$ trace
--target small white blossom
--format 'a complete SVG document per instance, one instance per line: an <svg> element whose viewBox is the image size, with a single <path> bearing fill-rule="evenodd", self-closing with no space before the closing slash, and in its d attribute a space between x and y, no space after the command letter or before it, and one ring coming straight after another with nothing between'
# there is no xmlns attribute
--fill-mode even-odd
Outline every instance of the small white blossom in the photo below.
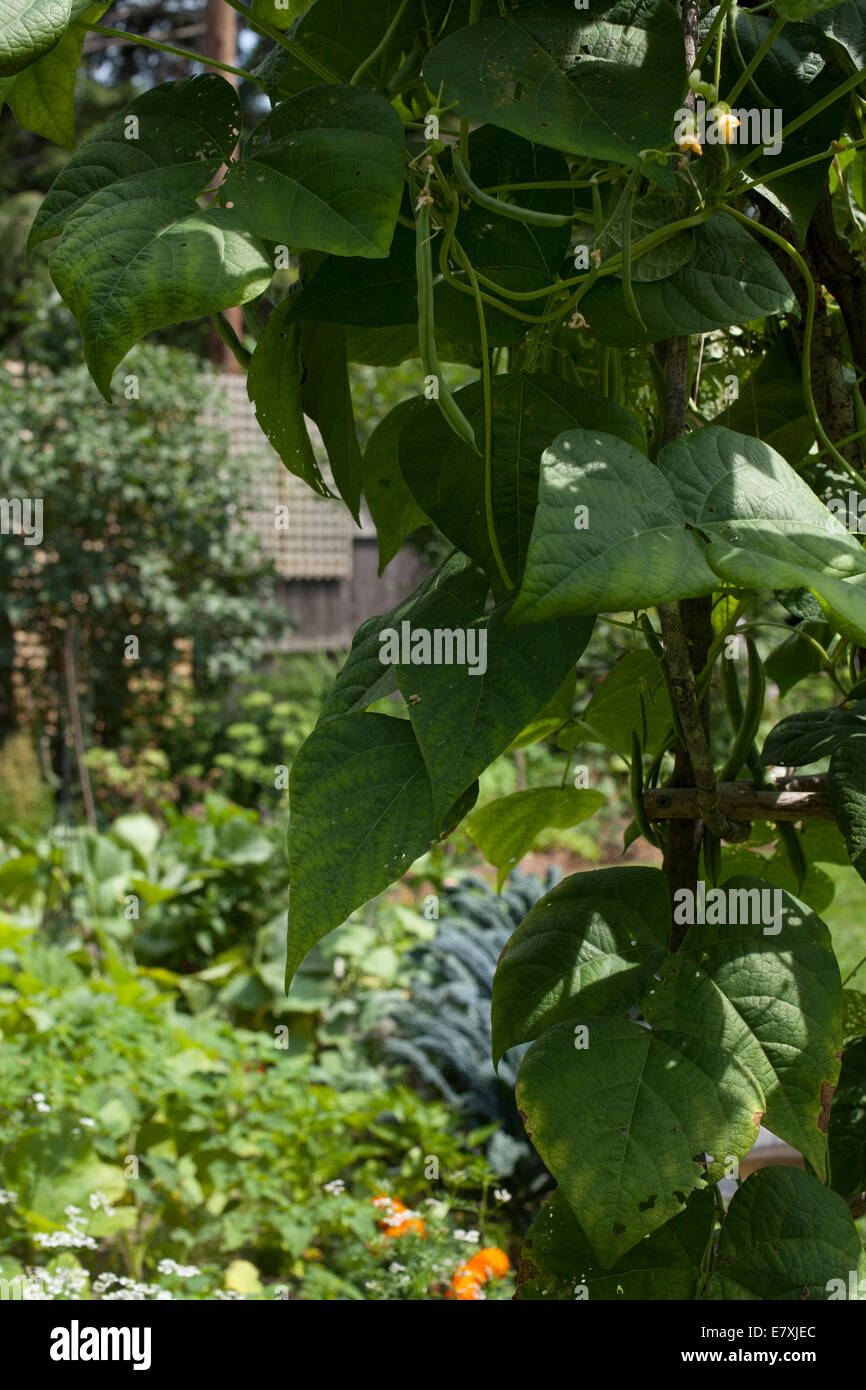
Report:
<svg viewBox="0 0 866 1390"><path fill-rule="evenodd" d="M455 1240L473 1244L478 1244L480 1237L480 1232L474 1229L466 1230L460 1229L456 1229L453 1234Z"/></svg>
<svg viewBox="0 0 866 1390"><path fill-rule="evenodd" d="M159 1272L165 1275L175 1275L180 1278L190 1278L198 1275L200 1271L195 1265L183 1266L171 1259L165 1258L159 1262L157 1267Z"/></svg>
<svg viewBox="0 0 866 1390"><path fill-rule="evenodd" d="M512 1200L512 1194L505 1188L497 1188L494 1192L495 1199L501 1203L506 1203Z"/></svg>
<svg viewBox="0 0 866 1390"><path fill-rule="evenodd" d="M17 1193L13 1192L13 1191L0 1188L0 1205L6 1205L15 1202L17 1199Z"/></svg>
<svg viewBox="0 0 866 1390"><path fill-rule="evenodd" d="M335 1196L341 1195L345 1190L345 1183L342 1179L336 1178L324 1184L323 1190L330 1195Z"/></svg>

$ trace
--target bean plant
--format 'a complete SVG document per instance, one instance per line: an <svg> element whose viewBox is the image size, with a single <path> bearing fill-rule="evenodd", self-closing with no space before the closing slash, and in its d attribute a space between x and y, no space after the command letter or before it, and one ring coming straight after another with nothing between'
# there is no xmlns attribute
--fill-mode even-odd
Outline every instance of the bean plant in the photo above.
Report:
<svg viewBox="0 0 866 1390"><path fill-rule="evenodd" d="M236 356L262 429L288 469L359 519L363 502L375 521L383 564L417 528L433 522L450 547L440 567L390 613L366 620L290 772L288 984L309 949L463 823L503 876L543 828L589 821L603 802L581 750L602 744L627 764L638 862L569 875L528 912L500 958L491 998L494 1058L527 1043L515 1090L528 1135L558 1185L528 1235L517 1296L524 1299L784 1299L856 1297L864 1269L856 1220L866 1208L865 1094L862 995L843 987L828 928L813 907L816 860L845 861L866 879L866 568L860 520L866 512L866 246L863 1L779 0L705 8L698 0L316 0L310 5L230 1L266 54L252 72L228 64L145 91L74 150L35 215L29 243L51 243L50 276L79 324L91 377L113 410L125 410L122 359L145 335L169 324L210 315ZM1 91L19 120L49 135L70 95L83 37L107 7L84 0L6 0L0 51ZM561 750L562 777L477 808L478 776L503 752L543 738ZM349 365L390 367L415 363L415 391L384 418L362 452L354 426ZM614 627L627 633L630 649L576 712L575 673L589 645ZM801 1154L803 1167L770 1167L738 1179L762 1123ZM252 84L261 120L243 131L237 84ZM773 694L798 703L767 733L768 670ZM305 421L318 423L331 467L320 470Z"/></svg>

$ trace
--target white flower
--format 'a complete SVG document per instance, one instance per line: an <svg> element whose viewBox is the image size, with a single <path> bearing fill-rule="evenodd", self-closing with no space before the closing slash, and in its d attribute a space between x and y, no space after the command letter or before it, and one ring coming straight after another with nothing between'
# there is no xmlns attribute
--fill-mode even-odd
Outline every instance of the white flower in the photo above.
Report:
<svg viewBox="0 0 866 1390"><path fill-rule="evenodd" d="M45 1095L42 1093L34 1093L30 1098L33 1102L38 1103L45 1101Z"/></svg>
<svg viewBox="0 0 866 1390"><path fill-rule="evenodd" d="M336 1178L324 1184L323 1190L330 1195L335 1196L341 1195L345 1190L345 1183L342 1179Z"/></svg>
<svg viewBox="0 0 866 1390"><path fill-rule="evenodd" d="M50 1113L51 1107L47 1104L41 1102L37 1102L36 1106L36 1110L41 1113Z"/></svg>
<svg viewBox="0 0 866 1390"><path fill-rule="evenodd" d="M78 1121L79 1124L85 1127L95 1127L96 1121L87 1117L80 1117Z"/></svg>
<svg viewBox="0 0 866 1390"><path fill-rule="evenodd" d="M497 1188L494 1192L495 1199L501 1203L508 1203L512 1198L512 1194L505 1188Z"/></svg>
<svg viewBox="0 0 866 1390"><path fill-rule="evenodd" d="M4 1205L12 1203L17 1200L17 1193L13 1192L13 1191L0 1188L0 1205Z"/></svg>
<svg viewBox="0 0 866 1390"><path fill-rule="evenodd" d="M157 1267L159 1272L165 1275L175 1275L180 1278L188 1278L197 1276L201 1271L195 1266L182 1266L170 1258L165 1258L159 1262Z"/></svg>
<svg viewBox="0 0 866 1390"><path fill-rule="evenodd" d="M390 1273L404 1273L407 1267L394 1260L388 1267Z"/></svg>
<svg viewBox="0 0 866 1390"><path fill-rule="evenodd" d="M455 1240L473 1244L478 1244L480 1238L480 1234L478 1230L472 1229L468 1230L456 1229L453 1234Z"/></svg>

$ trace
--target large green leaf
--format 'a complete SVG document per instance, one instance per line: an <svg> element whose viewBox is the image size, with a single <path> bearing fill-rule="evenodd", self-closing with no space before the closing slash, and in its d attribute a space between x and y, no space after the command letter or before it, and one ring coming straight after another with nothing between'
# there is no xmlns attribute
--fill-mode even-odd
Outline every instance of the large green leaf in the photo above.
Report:
<svg viewBox="0 0 866 1390"><path fill-rule="evenodd" d="M290 472L301 478L323 497L331 495L321 475L304 419L301 384L300 325L290 320L291 301L287 298L274 311L253 353L248 372L247 387L249 398L255 404L257 421L267 438Z"/></svg>
<svg viewBox="0 0 866 1390"><path fill-rule="evenodd" d="M22 127L54 143L70 147L75 145L74 89L88 24L97 22L108 5L108 0L101 0L80 10L80 21L74 19L58 43L36 62L13 77L0 81L0 104L5 99Z"/></svg>
<svg viewBox="0 0 866 1390"><path fill-rule="evenodd" d="M659 456L658 464L684 509L685 519L711 542L706 551L707 562L724 579L753 589L805 587L814 593L829 619L856 639L866 640L866 551L780 456L762 441L718 427L707 427L668 445Z"/></svg>
<svg viewBox="0 0 866 1390"><path fill-rule="evenodd" d="M288 847L291 881L289 898L286 979L288 985L306 951L359 907L394 881L435 842L430 782L413 731L407 721L382 715L361 713L341 716L315 728L293 761L290 780L290 817ZM454 812L454 823L465 813L478 791L476 786Z"/></svg>
<svg viewBox="0 0 866 1390"><path fill-rule="evenodd" d="M841 1279L847 1291L850 1271L857 1271L862 1257L858 1233L843 1199L801 1169L784 1166L768 1166L753 1173L734 1195L721 1230L714 1267L703 1297L709 1300L757 1300L780 1301L827 1300L829 1281Z"/></svg>
<svg viewBox="0 0 866 1390"><path fill-rule="evenodd" d="M554 787L533 787L494 800L478 810L467 821L467 830L486 858L498 871L497 882L500 889L513 868L531 849L539 833L547 827L562 829L572 827L591 817L605 802L604 795L595 790Z"/></svg>
<svg viewBox="0 0 866 1390"><path fill-rule="evenodd" d="M359 523L362 461L355 423L346 352L345 329L339 325L313 323L301 325L301 355L304 371L301 396L303 410L319 427L336 485L354 519Z"/></svg>
<svg viewBox="0 0 866 1390"><path fill-rule="evenodd" d="M721 1179L727 1158L743 1158L753 1145L764 1106L763 1092L751 1073L733 1055L698 1038L656 1032L624 1019L592 1017L557 1023L532 1044L523 1061L517 1083L517 1100L533 1143L557 1181L604 1268L610 1268L625 1253L680 1212L693 1188Z"/></svg>
<svg viewBox="0 0 866 1390"><path fill-rule="evenodd" d="M387 260L375 264L330 258L319 267L295 302L297 317L365 326L394 326L417 322L414 233L401 225L396 230ZM496 215L467 200L462 203L457 233L476 270L514 291L526 292L545 287L559 270L569 243L569 226L541 228ZM482 186L566 181L568 166L560 154L491 127L473 132L469 142L473 177ZM434 309L438 332L454 339L479 341L477 310L472 297L446 284L438 272L438 233L434 246ZM491 345L518 343L524 334L524 324L490 308L485 315L488 338ZM573 202L567 190L520 193L523 205L540 211L567 214ZM466 283L465 273L456 267L453 278Z"/></svg>
<svg viewBox="0 0 866 1390"><path fill-rule="evenodd" d="M492 378L492 506L495 531L506 569L516 582L525 560L538 496L539 470L543 450L559 432L577 426L602 429L638 445L642 442L638 424L627 411L600 396L551 376L538 373L529 375L506 374ZM452 542L468 554L492 576L497 574L485 523L483 459L455 434L433 403L409 421L400 436L400 465L407 483L418 504ZM480 439L483 428L483 392L479 383L458 390L455 397Z"/></svg>
<svg viewBox="0 0 866 1390"><path fill-rule="evenodd" d="M482 606L488 591L488 581L466 556L458 554L450 557L412 593L384 615L371 617L362 624L355 634L350 652L319 714L319 725L338 716L363 709L394 689L396 684L396 668L381 661L382 646L380 635L385 628L401 630L402 622L407 621L414 627L425 627L429 604L441 593L457 595L463 603Z"/></svg>
<svg viewBox="0 0 866 1390"><path fill-rule="evenodd" d="M866 699L848 708L837 706L821 710L810 710L784 717L768 734L764 744L761 759L764 764L799 767L816 762L832 753L854 735L866 733Z"/></svg>
<svg viewBox="0 0 866 1390"><path fill-rule="evenodd" d="M0 77L5 77L19 72L37 61L60 41L69 23L72 9L71 0L0 0Z"/></svg>
<svg viewBox="0 0 866 1390"><path fill-rule="evenodd" d="M241 212L220 208L200 210L192 199L171 193L159 194L153 185L136 185L125 188L108 187L91 197L67 223L61 242L48 263L53 281L80 324L88 367L102 394L109 400L112 372L132 346L152 330L216 312L259 296L269 285L273 268L261 244L246 229Z"/></svg>
<svg viewBox="0 0 866 1390"><path fill-rule="evenodd" d="M579 1016L621 1012L635 1003L647 976L656 970L666 954L670 929L670 899L666 879L659 869L647 867L609 868L571 875L541 898L523 920L501 955L493 983L492 1008L493 1057L495 1065L509 1048L534 1039L554 1024ZM470 834L484 810L474 812L467 826Z"/></svg>
<svg viewBox="0 0 866 1390"><path fill-rule="evenodd" d="M508 746L536 713L543 709L584 651L593 629L592 619L576 619L537 624L519 631L505 624L508 602L487 615L474 598L464 600L459 593L439 590L424 607L423 629L447 634L438 664L434 646L430 661L396 666L397 686L409 704L411 720L428 769L434 794L434 819L438 821L461 792Z"/></svg>
<svg viewBox="0 0 866 1390"><path fill-rule="evenodd" d="M73 214L102 190L116 186L120 194L136 198L151 190L154 198L184 195L192 198L203 191L224 162L230 161L240 128L240 107L233 85L212 73L176 82L163 83L143 94L89 136L62 169L49 190L35 218L28 243L30 248L59 234Z"/></svg>
<svg viewBox="0 0 866 1390"><path fill-rule="evenodd" d="M361 87L316 86L276 107L252 133L239 162L231 166L223 187L223 196L246 209L250 230L266 239L296 247L365 258L386 258L402 196L405 154L403 125L395 109L384 97Z"/></svg>
<svg viewBox="0 0 866 1390"><path fill-rule="evenodd" d="M517 1298L524 1301L683 1301L697 1298L703 1279L702 1264L714 1226L715 1206L711 1190L698 1190L691 1195L686 1208L663 1227L640 1242L608 1270L600 1268L595 1253L559 1189L548 1198L524 1237L519 1268Z"/></svg>
<svg viewBox="0 0 866 1390"><path fill-rule="evenodd" d="M692 1035L714 1049L735 1053L739 1064L747 1068L764 1094L766 1125L805 1155L822 1178L826 1174L829 1107L838 1076L841 1047L841 981L828 929L819 918L792 894L769 887L763 879L741 874L708 893L706 916L748 917L750 921L692 924L680 949L660 968L660 980L651 982L643 1001L644 1014L654 1028L674 1030L678 1036ZM773 934L765 934L765 926L781 928ZM734 899L736 892L759 895Z"/></svg>
<svg viewBox="0 0 866 1390"><path fill-rule="evenodd" d="M866 1201L866 1104L866 1036L859 1036L845 1046L839 1083L831 1111L829 1137L830 1158L833 1188L844 1197L856 1201L859 1207Z"/></svg>
<svg viewBox="0 0 866 1390"><path fill-rule="evenodd" d="M380 421L367 442L362 461L362 490L376 528L379 557L378 571L380 575L399 550L406 538L419 527L428 524L428 519L411 494L399 466L399 435L406 423L426 407L425 397L413 397L398 404Z"/></svg>
<svg viewBox="0 0 866 1390"><path fill-rule="evenodd" d="M564 153L637 165L641 149L664 148L670 143L673 117L681 99L683 83L682 38L676 15L660 0L621 0L582 10L550 0L536 0L515 10L505 19L492 18L450 35L433 50L424 63L424 77L430 91L441 91L445 104L457 102L460 117L499 126L530 139L539 139Z"/></svg>
<svg viewBox="0 0 866 1390"><path fill-rule="evenodd" d="M837 823L845 838L846 847L852 863L862 878L866 881L866 731L859 731L837 746L830 760L827 781L828 798Z"/></svg>
<svg viewBox="0 0 866 1390"><path fill-rule="evenodd" d="M563 615L628 610L712 592L717 582L702 556L702 547L694 533L685 529L686 516L663 473L629 445L607 433L583 429L560 434L542 456L538 505L521 589L513 611L513 620L522 623Z"/></svg>
<svg viewBox="0 0 866 1390"><path fill-rule="evenodd" d="M647 332L643 332L628 309L619 277L603 277L583 298L580 306L595 336L606 346L631 347L686 333L706 332L785 311L794 302L790 287L768 254L740 224L721 211L695 229L695 255L668 278L634 284L634 297Z"/></svg>

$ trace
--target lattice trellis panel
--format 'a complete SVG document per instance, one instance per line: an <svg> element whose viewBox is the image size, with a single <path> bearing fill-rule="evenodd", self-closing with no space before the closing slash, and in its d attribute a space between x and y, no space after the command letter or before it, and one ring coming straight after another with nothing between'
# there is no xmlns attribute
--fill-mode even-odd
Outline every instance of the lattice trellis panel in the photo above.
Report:
<svg viewBox="0 0 866 1390"><path fill-rule="evenodd" d="M239 483L238 507L258 536L263 550L273 558L278 574L287 579L341 579L351 577L354 525L343 503L317 496L306 484L287 471L257 424L254 409L247 396L245 376L239 374L222 373L204 379L213 389L213 400L204 413L203 422L215 428L228 425L231 460L238 465ZM313 422L307 422L313 447L326 483L333 489L333 482L320 436ZM288 527L275 525L279 507L288 508Z"/></svg>

